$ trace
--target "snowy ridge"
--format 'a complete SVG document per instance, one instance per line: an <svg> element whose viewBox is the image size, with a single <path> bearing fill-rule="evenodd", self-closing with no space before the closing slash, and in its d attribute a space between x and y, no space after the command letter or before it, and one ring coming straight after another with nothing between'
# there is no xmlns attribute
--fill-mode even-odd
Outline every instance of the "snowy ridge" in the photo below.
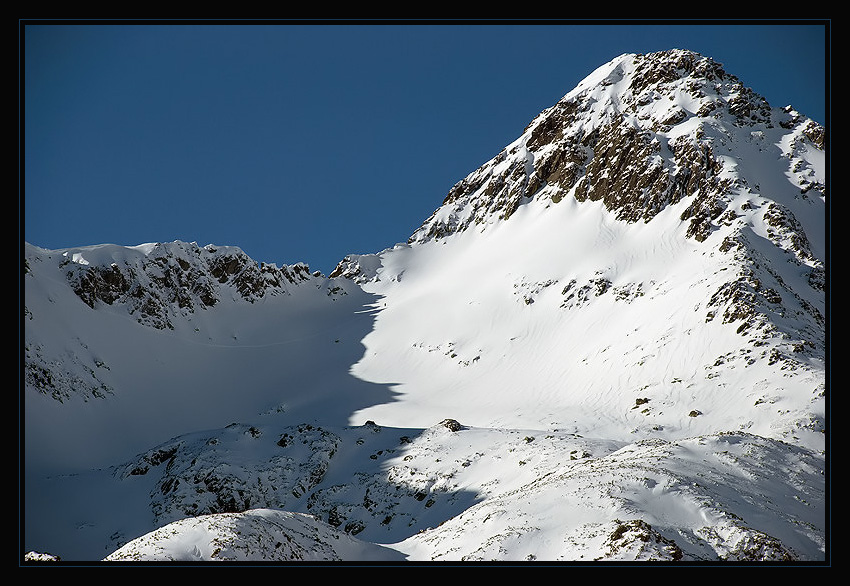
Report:
<svg viewBox="0 0 850 586"><path fill-rule="evenodd" d="M528 126L520 137L458 184L407 242L374 254L348 255L327 278L301 265L280 268L252 261L237 248L176 243L129 247L106 245L49 252L28 245L25 267L27 521L25 550L57 555L64 560L305 561L821 561L827 557L825 484L826 392L826 185L823 129L791 108L775 109L712 60L686 50L622 56L600 67Z"/></svg>
<svg viewBox="0 0 850 586"><path fill-rule="evenodd" d="M267 562L282 561L336 561L356 559L362 561L391 561L404 559L400 554L389 549L363 542L344 533L337 531L307 515L276 510L256 509L239 514L222 514L188 518L157 530L110 554L104 561L172 561L188 562L211 561Z"/></svg>
<svg viewBox="0 0 850 586"><path fill-rule="evenodd" d="M77 534L97 534L110 552L107 560L257 561L332 561L336 560L413 561L571 561L663 560L674 561L782 561L819 559L825 544L820 522L823 516L822 458L805 449L745 433L725 433L673 441L643 440L625 444L558 431L472 428L448 419L425 430L386 428L371 423L353 427L240 425L179 437L121 466L51 481L75 494L85 494L84 487L98 486L99 502L72 497L64 499L89 525ZM150 493L153 531L127 542L134 532L144 531L142 502L126 501L141 510L116 516L104 503ZM73 552L80 544L66 543L63 550ZM471 539L469 527L484 531ZM68 513L56 510L54 521Z"/></svg>
<svg viewBox="0 0 850 586"><path fill-rule="evenodd" d="M126 247L106 245L55 251L63 257L58 267L65 270L67 278L78 297L91 308L98 304L123 305L138 322L158 328L174 329L172 321L177 314L188 315L196 310L216 305L224 296L253 302L267 295L289 294L288 288L311 279L309 267L303 263L279 268L275 264L256 263L237 247L216 247L210 244L202 248L195 243L172 242ZM30 261L41 262L35 247L27 245L27 271Z"/></svg>

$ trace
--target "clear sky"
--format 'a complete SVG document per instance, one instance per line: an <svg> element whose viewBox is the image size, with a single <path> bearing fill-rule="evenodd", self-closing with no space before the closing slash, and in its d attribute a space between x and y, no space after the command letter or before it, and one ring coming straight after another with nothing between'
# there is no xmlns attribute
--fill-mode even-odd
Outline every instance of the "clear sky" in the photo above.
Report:
<svg viewBox="0 0 850 586"><path fill-rule="evenodd" d="M261 24L232 21L131 23L118 21L25 21L21 28L22 66L21 102L23 239L48 249L107 243L127 245L176 240L239 246L255 260L281 265L302 261L327 275L346 254L376 252L405 240L440 204L451 187L514 140L537 114L557 101L597 67L619 55L680 48L711 56L774 106L792 105L802 113L826 124L829 46L826 21L769 21L704 24L661 22L444 22L426 25L397 22L322 24L265 21Z"/></svg>

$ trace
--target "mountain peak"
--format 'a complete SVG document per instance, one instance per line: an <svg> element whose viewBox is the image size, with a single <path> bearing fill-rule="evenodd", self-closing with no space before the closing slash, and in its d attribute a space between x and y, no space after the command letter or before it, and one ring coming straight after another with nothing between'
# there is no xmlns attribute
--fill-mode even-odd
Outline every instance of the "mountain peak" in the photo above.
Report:
<svg viewBox="0 0 850 586"><path fill-rule="evenodd" d="M622 55L595 70L553 106L545 110L526 127L522 135L485 164L452 187L439 209L411 236L409 243L439 239L477 225L480 229L510 218L521 206L533 200L557 203L569 197L578 201L600 201L621 220L648 222L668 206L685 201L680 220L688 223L687 236L702 242L713 229L712 224L727 210L737 194L748 192L758 196L759 169L782 160L789 183L782 188L791 197L814 190L822 197L823 183L815 178L823 148L823 128L790 109L771 108L767 101L724 70L720 64L695 52L678 49L654 53ZM743 169L734 153L744 147L755 164Z"/></svg>

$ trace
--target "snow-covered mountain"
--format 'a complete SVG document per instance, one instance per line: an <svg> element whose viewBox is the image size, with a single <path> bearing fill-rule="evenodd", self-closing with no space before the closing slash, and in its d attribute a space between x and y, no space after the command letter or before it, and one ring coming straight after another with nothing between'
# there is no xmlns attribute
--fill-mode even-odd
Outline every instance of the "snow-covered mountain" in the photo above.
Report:
<svg viewBox="0 0 850 586"><path fill-rule="evenodd" d="M623 55L602 66L529 124L520 137L453 187L441 205L406 242L375 254L348 255L327 278L302 264L280 268L251 260L239 248L173 242L129 247L105 245L55 250L26 246L24 328L25 521L23 550L57 555L64 560L331 560L358 561L824 560L828 557L826 481L826 177L823 127L788 107L775 108L712 60L689 51L675 50L645 55Z"/></svg>

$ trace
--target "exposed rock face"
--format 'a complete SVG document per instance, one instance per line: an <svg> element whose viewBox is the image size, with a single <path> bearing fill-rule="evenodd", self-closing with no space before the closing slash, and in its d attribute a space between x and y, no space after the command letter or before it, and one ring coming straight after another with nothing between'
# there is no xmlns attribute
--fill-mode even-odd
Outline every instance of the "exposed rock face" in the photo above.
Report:
<svg viewBox="0 0 850 586"><path fill-rule="evenodd" d="M333 278L341 277L349 279L359 284L369 280L375 277L375 268L380 265L374 255L348 255L343 259L331 273L328 277Z"/></svg>
<svg viewBox="0 0 850 586"><path fill-rule="evenodd" d="M675 542L662 536L643 520L636 519L623 522L615 519L616 527L606 540L605 545L608 550L605 559L632 559L652 561L680 561L683 557L683 553Z"/></svg>
<svg viewBox="0 0 850 586"><path fill-rule="evenodd" d="M68 258L64 264L67 279L80 299L93 308L99 303L110 305L125 304L138 322L160 329L173 329L173 319L180 313L188 313L216 305L225 295L252 303L266 296L287 294L289 288L314 278L306 264L278 267L273 264L257 263L236 247L199 246L194 243L173 242L156 244L144 254L125 255L109 265L77 261ZM74 253L85 260L85 252Z"/></svg>
<svg viewBox="0 0 850 586"><path fill-rule="evenodd" d="M751 179L737 175L726 155L736 129L751 128L753 141L761 140L765 130L784 128L792 149L783 155L805 194L814 189L823 195L823 185L810 179L811 170L798 156L802 148L823 149L823 127L789 109L771 109L767 102L709 58L687 51L676 50L644 55L624 56L601 68L560 101L537 117L515 143L451 188L440 209L410 238L410 242L438 239L473 226L510 218L520 205L533 198L558 202L569 195L580 201L600 201L620 219L628 222L649 221L665 208L687 198L690 202L680 218L687 223L687 236L702 242L723 213L730 209L733 192L747 187Z"/></svg>
<svg viewBox="0 0 850 586"><path fill-rule="evenodd" d="M109 370L109 365L99 359L85 359L80 357L88 354L85 344L76 339L71 347L66 350L62 358L81 365L77 372L57 367L57 360L46 355L41 344L25 343L24 379L27 386L60 402L78 397L86 401L93 399L102 399L114 393L112 388L102 380L103 373Z"/></svg>

